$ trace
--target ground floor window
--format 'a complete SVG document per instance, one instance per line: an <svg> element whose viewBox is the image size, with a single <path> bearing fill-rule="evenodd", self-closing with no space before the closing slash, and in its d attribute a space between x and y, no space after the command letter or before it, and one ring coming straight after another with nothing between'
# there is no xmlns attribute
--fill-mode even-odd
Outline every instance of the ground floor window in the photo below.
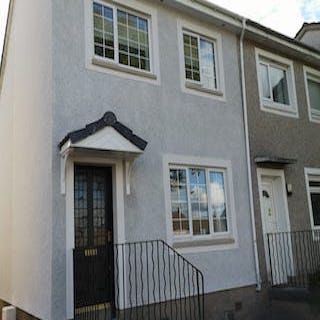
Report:
<svg viewBox="0 0 320 320"><path fill-rule="evenodd" d="M309 202L309 206L311 221L311 226L315 229L320 229L320 169L318 174L307 173L306 177L307 177L308 198Z"/></svg>
<svg viewBox="0 0 320 320"><path fill-rule="evenodd" d="M192 236L203 237L218 234L228 233L229 229L228 221L229 215L227 202L226 181L226 169L209 168L193 166L187 166L172 165L169 167L170 175L170 184L171 208L173 232L175 237Z"/></svg>

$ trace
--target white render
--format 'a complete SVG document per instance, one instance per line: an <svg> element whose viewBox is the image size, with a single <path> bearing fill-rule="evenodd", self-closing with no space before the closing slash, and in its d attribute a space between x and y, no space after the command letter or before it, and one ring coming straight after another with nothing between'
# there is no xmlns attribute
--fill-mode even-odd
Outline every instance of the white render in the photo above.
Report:
<svg viewBox="0 0 320 320"><path fill-rule="evenodd" d="M0 202L1 221L0 228L0 263L1 267L0 280L0 297L4 300L44 319L51 319L51 283L52 279L51 266L52 249L51 240L53 230L52 225L52 158L51 154L52 138L52 122L51 109L52 105L51 46L51 1L41 0L22 1L18 0L11 3L14 7L10 34L7 40L7 57L4 68L5 72L0 95L0 140L1 150L0 165L1 169L0 190L1 195Z"/></svg>

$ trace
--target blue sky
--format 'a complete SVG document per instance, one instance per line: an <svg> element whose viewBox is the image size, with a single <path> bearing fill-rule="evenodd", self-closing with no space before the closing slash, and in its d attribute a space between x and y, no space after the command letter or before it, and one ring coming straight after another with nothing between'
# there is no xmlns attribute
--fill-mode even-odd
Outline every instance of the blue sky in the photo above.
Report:
<svg viewBox="0 0 320 320"><path fill-rule="evenodd" d="M300 28L304 22L311 22L320 21L320 0L209 0L209 1L226 8L232 11L256 21L268 27L288 36L293 37ZM6 22L8 4L10 0L0 0L0 55L2 51L2 46Z"/></svg>

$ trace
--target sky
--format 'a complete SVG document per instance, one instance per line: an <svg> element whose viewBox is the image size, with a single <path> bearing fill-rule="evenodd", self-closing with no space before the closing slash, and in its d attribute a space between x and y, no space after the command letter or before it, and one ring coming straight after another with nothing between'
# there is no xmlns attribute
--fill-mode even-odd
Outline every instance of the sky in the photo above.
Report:
<svg viewBox="0 0 320 320"><path fill-rule="evenodd" d="M320 0L208 0L211 2L255 21L290 37L294 37L304 22L311 22L320 21ZM7 14L9 0L0 0L0 57L2 52L3 43Z"/></svg>

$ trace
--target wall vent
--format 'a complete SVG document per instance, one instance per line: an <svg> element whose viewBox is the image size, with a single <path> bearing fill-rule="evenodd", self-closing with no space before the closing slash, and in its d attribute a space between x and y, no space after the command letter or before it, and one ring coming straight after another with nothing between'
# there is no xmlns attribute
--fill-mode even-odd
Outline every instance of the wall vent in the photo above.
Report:
<svg viewBox="0 0 320 320"><path fill-rule="evenodd" d="M2 320L16 320L16 308L12 306L7 306L2 308Z"/></svg>

